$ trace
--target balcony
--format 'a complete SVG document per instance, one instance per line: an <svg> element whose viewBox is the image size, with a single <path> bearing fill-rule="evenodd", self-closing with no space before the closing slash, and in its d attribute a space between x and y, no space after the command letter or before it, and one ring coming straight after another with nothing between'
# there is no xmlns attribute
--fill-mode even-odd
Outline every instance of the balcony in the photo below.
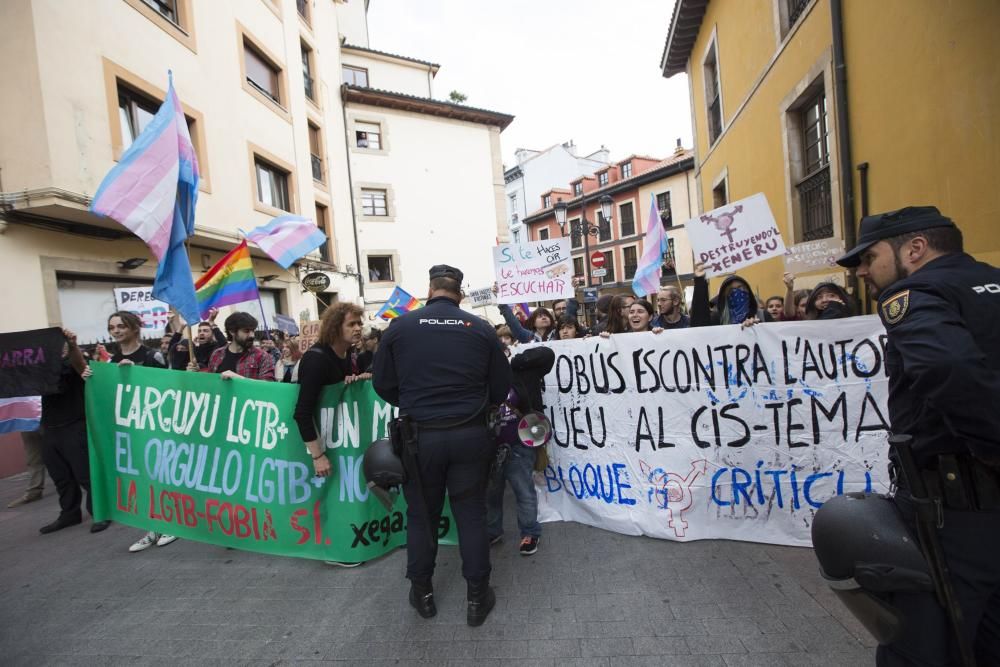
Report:
<svg viewBox="0 0 1000 667"><path fill-rule="evenodd" d="M833 229L829 165L826 165L801 181L797 185L802 217L802 237L804 241L810 241L833 237Z"/></svg>

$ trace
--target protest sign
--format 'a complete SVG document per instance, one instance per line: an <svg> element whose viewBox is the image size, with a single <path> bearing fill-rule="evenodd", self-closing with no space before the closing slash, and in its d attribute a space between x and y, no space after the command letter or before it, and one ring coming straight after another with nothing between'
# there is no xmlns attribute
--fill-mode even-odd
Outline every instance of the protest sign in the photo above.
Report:
<svg viewBox="0 0 1000 667"><path fill-rule="evenodd" d="M54 327L41 329L4 333L0 334L0 398L47 395L58 393L62 366L62 351L65 339L61 329Z"/></svg>
<svg viewBox="0 0 1000 667"><path fill-rule="evenodd" d="M301 322L299 338L300 351L304 353L318 341L320 326L320 320L314 320Z"/></svg>
<svg viewBox="0 0 1000 667"><path fill-rule="evenodd" d="M506 304L567 298L574 296L572 260L570 254L570 242L568 238L561 237L520 244L501 244L493 248L494 269L498 286L497 303Z"/></svg>
<svg viewBox="0 0 1000 667"><path fill-rule="evenodd" d="M790 246L785 253L785 271L793 273L804 273L823 270L831 271L832 270L841 271L835 260L844 254L843 240L832 238L800 243Z"/></svg>
<svg viewBox="0 0 1000 667"><path fill-rule="evenodd" d="M482 307L496 303L491 286L467 291L466 295L471 301L473 307Z"/></svg>
<svg viewBox="0 0 1000 667"><path fill-rule="evenodd" d="M744 330L731 326L614 335L607 339L549 342L557 356L553 370L545 379L545 405L555 431L548 447L549 465L537 481L540 521L571 520L623 533L679 540L724 539L809 546L812 516L827 498L851 491L887 491L887 379L884 355L885 333L877 316L828 321L763 324Z"/></svg>
<svg viewBox="0 0 1000 667"><path fill-rule="evenodd" d="M139 316L142 322L142 335L157 334L162 334L170 317L170 310L168 304L152 296L152 286L134 286L132 287L114 288L114 296L117 310L132 312Z"/></svg>
<svg viewBox="0 0 1000 667"><path fill-rule="evenodd" d="M299 334L299 326L292 317L280 314L274 314L273 319L276 328L281 331L290 336Z"/></svg>
<svg viewBox="0 0 1000 667"><path fill-rule="evenodd" d="M406 506L401 496L390 513L369 493L362 471L362 456L373 439L384 437L395 410L376 395L369 381L325 387L315 419L334 472L329 478L314 477L312 462L292 417L299 386L242 379L226 381L216 375L94 363L86 394L91 477L95 520L111 519L138 528L177 535L183 538L271 554L348 562L367 561L405 544ZM437 535L454 543L451 514L444 514Z"/></svg>
<svg viewBox="0 0 1000 667"><path fill-rule="evenodd" d="M727 204L686 222L686 229L696 261L703 264L708 277L720 274L733 273L758 262L785 254L785 246L765 197L761 192L748 198Z"/></svg>

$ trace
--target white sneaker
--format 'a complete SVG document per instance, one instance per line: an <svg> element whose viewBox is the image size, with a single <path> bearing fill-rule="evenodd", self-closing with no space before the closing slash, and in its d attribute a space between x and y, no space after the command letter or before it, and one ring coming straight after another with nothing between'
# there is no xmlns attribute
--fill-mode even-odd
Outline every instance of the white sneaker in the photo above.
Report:
<svg viewBox="0 0 1000 667"><path fill-rule="evenodd" d="M163 547L172 543L178 539L177 536L170 535L166 534L162 534L156 541L156 547Z"/></svg>
<svg viewBox="0 0 1000 667"><path fill-rule="evenodd" d="M363 562L358 562L352 563L336 561L328 560L323 562L327 565L339 567L344 568L352 568L357 567L363 564Z"/></svg>
<svg viewBox="0 0 1000 667"><path fill-rule="evenodd" d="M158 533L152 532L147 532L144 536L129 547L129 552L133 553L142 551L152 547L160 536Z"/></svg>

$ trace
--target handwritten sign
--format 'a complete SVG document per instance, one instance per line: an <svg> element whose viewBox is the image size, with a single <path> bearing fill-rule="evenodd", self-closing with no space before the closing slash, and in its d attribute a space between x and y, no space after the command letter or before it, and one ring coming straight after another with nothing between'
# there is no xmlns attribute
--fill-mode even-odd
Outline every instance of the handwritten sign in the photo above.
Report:
<svg viewBox="0 0 1000 667"><path fill-rule="evenodd" d="M114 288L114 296L117 310L132 312L139 316L142 322L142 334L162 333L166 326L170 315L168 304L152 297L152 286L140 286L134 287Z"/></svg>
<svg viewBox="0 0 1000 667"><path fill-rule="evenodd" d="M299 338L300 351L304 353L318 341L319 333L321 324L319 320L305 321L301 322Z"/></svg>
<svg viewBox="0 0 1000 667"><path fill-rule="evenodd" d="M785 246L765 197L761 192L748 198L727 204L687 221L686 228L696 260L704 265L707 276L737 272L746 267L770 258L785 255Z"/></svg>
<svg viewBox="0 0 1000 667"><path fill-rule="evenodd" d="M219 545L278 555L349 562L366 561L389 552L406 542L406 504L401 495L389 512L369 492L362 469L363 454L373 440L384 437L396 410L378 397L368 382L327 386L321 395L315 420L334 474L325 478L314 477L313 464L292 418L299 386L250 380L224 381L217 375L93 363L86 394L91 478L95 520L111 519L131 526ZM454 521L445 513L437 527L438 537L454 544Z"/></svg>
<svg viewBox="0 0 1000 667"><path fill-rule="evenodd" d="M480 307L490 305L495 303L495 298L491 286L467 291L466 296L471 300L474 307Z"/></svg>
<svg viewBox="0 0 1000 667"><path fill-rule="evenodd" d="M572 260L570 254L570 240L564 237L519 244L502 244L493 248L494 269L498 286L497 303L506 304L567 298L574 296Z"/></svg>
<svg viewBox="0 0 1000 667"><path fill-rule="evenodd" d="M831 271L841 271L840 267L834 261L845 253L842 240L829 238L795 244L788 248L784 256L785 264L785 270L792 273L805 273L822 270Z"/></svg>
<svg viewBox="0 0 1000 667"><path fill-rule="evenodd" d="M825 500L848 491L887 491L888 382L884 354L884 329L876 316L841 319L835 328L820 322L773 323L746 330L731 326L613 335L608 339L547 342L556 353L556 363L545 381L544 403L555 432L547 448L550 463L537 483L540 521L572 520L623 533L678 540L725 539L809 546L812 516Z"/></svg>

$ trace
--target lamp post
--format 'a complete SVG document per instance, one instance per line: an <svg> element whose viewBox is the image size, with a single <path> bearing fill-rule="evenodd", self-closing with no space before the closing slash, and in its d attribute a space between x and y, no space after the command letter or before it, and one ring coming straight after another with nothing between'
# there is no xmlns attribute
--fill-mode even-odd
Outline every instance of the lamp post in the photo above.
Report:
<svg viewBox="0 0 1000 667"><path fill-rule="evenodd" d="M609 233L612 213L613 201L609 195L603 195L599 200L601 209L598 215L600 219L598 226L593 224L586 218L586 195L583 195L581 202L581 213L580 220L572 222L570 227L571 243L582 234L584 243L584 260L586 283L588 287L592 286L590 265L589 236L597 236L602 232ZM562 234L566 236L567 211L568 205L560 198L554 206L554 210L556 221L560 228Z"/></svg>

